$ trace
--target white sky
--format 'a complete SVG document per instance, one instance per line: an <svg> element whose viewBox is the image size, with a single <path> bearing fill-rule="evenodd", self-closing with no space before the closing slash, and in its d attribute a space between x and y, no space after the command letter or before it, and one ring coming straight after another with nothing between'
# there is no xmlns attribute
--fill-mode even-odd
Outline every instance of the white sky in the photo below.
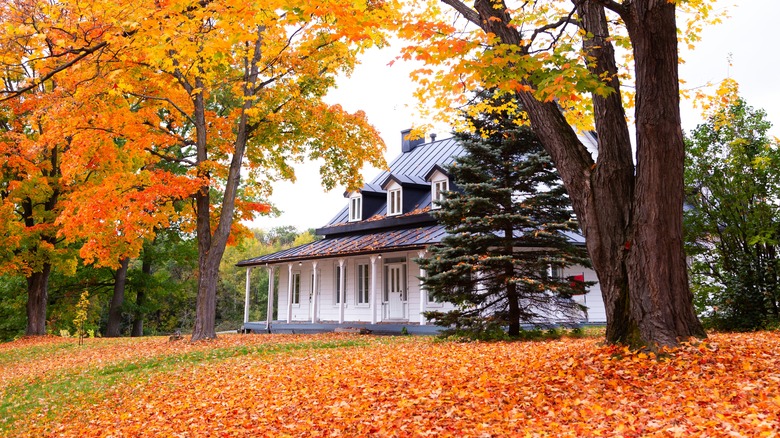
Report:
<svg viewBox="0 0 780 438"><path fill-rule="evenodd" d="M776 0L750 0L735 6L728 6L729 16L723 24L704 29L701 41L694 52L684 52L680 55L687 62L680 67L680 77L686 81L685 88L699 87L730 77L739 82L741 95L749 105L766 110L769 120L775 123L772 133L777 136L780 129L780 89L777 79L780 75L780 60L776 47L780 42L775 28L780 11L780 3ZM412 68L409 64L399 61L389 68L387 64L396 56L397 48L391 47L366 53L351 77L339 80L338 88L329 93L328 102L341 104L347 111L363 110L380 133L387 146L385 157L389 161L400 153L401 131L419 122L415 117L413 93L415 86L408 76ZM326 193L321 186L317 166L311 163L298 166L296 183L282 182L275 184L271 200L283 213L277 218L263 217L251 222L250 227L269 229L277 226L292 225L301 230L324 226L346 203L343 186ZM681 110L683 129L689 131L702 121L700 114L689 102L683 102ZM368 168L363 170L364 180L371 179L380 171ZM439 139L450 136L448 127L441 127L436 130ZM727 62L731 53L732 65Z"/></svg>

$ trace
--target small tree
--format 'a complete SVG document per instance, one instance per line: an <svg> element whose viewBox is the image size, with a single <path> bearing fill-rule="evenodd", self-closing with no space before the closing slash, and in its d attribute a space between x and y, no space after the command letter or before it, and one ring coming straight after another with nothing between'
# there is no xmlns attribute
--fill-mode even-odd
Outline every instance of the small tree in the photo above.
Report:
<svg viewBox="0 0 780 438"><path fill-rule="evenodd" d="M86 289L81 295L76 308L76 315L73 321L79 341L79 345L83 345L83 340L86 334L85 326L88 316L88 310L90 305L89 298L89 293Z"/></svg>
<svg viewBox="0 0 780 438"><path fill-rule="evenodd" d="M585 249L572 246L564 233L577 231L568 198L550 158L539 141L529 128L518 126L509 109L496 115L471 117L467 120L475 129L474 134L456 134L466 153L448 168L459 189L448 192L435 215L449 232L440 245L431 248L429 257L418 261L428 274L422 281L433 298L455 303L458 309L448 312L426 312L427 317L442 325L452 325L471 333L506 325L510 336L518 336L522 322L540 322L555 319L572 320L581 315L582 308L570 298L582 289L559 274L565 266L588 263Z"/></svg>
<svg viewBox="0 0 780 438"><path fill-rule="evenodd" d="M690 208L685 215L685 226L688 254L691 258L691 283L698 309L714 327L733 330L751 330L761 328L780 318L780 260L777 255L780 235L780 185L780 147L766 135L771 126L763 110L754 110L736 95L736 88L723 87L720 92L730 104L717 107L706 122L695 129L686 143L686 159L685 180Z"/></svg>

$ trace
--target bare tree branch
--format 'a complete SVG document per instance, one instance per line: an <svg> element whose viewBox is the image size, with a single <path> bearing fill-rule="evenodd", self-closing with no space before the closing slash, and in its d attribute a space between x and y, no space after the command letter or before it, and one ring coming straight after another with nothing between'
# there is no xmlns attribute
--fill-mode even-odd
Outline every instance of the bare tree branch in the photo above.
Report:
<svg viewBox="0 0 780 438"><path fill-rule="evenodd" d="M159 97L155 96L133 93L128 93L133 96L145 99L154 100L164 101L168 103L172 106L191 123L194 124L194 120L191 118L189 114L182 109L175 103L168 98Z"/></svg>
<svg viewBox="0 0 780 438"><path fill-rule="evenodd" d="M469 7L460 0L440 0L444 3L455 9L459 13L465 18L469 21L481 27L480 18L478 13L473 9Z"/></svg>
<svg viewBox="0 0 780 438"><path fill-rule="evenodd" d="M0 91L0 94L6 94L6 96L0 97L0 103L17 97L28 91L29 91L42 84L46 81L52 78L57 74L68 69L80 61L84 58L109 45L105 40L95 46L83 49L79 51L79 55L73 59L61 65L42 76L28 85L17 90L11 91L6 90Z"/></svg>

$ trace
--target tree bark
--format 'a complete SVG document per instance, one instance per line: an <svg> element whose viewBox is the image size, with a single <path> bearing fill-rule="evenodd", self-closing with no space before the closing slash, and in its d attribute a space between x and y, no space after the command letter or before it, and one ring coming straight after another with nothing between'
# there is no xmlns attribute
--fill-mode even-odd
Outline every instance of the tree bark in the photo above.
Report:
<svg viewBox="0 0 780 438"><path fill-rule="evenodd" d="M137 291L136 300L136 306L131 333L131 337L139 337L143 336L144 318L145 317L143 309L147 299L146 290L148 287L152 272L152 259L148 247L145 247L142 258L142 284Z"/></svg>
<svg viewBox="0 0 780 438"><path fill-rule="evenodd" d="M634 167L629 133L622 103L613 48L609 42L604 7L599 0L576 2L582 23L591 37L584 42L584 49L593 57L592 72L611 78L609 84L615 91L605 98L594 95L594 108L599 147L598 160L594 161L555 103L538 101L531 92L520 92L517 97L530 117L532 127L552 157L570 197L586 240L587 248L598 276L607 314L607 342L654 346L674 345L692 336L706 336L694 310L688 284L682 237L683 163L683 144L680 124L675 12L674 4L665 1L639 0L622 4L610 3L626 22L633 45L636 65L637 125L637 155ZM502 42L522 47L523 41L516 28L508 25L510 19L505 5L496 9L492 0L475 0L474 7L480 18L475 24L501 38ZM451 5L455 0L443 0Z"/></svg>
<svg viewBox="0 0 780 438"><path fill-rule="evenodd" d="M673 345L692 336L706 336L693 307L693 297L688 286L687 266L683 246L682 220L684 195L684 145L679 112L679 93L677 35L674 4L666 1L640 0L634 2L623 17L626 22L634 51L637 94L635 115L636 121L637 159L635 192L631 226L632 240L628 241L628 266L632 317L636 320L643 339L662 345Z"/></svg>
<svg viewBox="0 0 780 438"><path fill-rule="evenodd" d="M199 267L198 290L196 305L196 318L191 341L216 338L215 326L216 310L216 295L220 263L230 234L241 175L240 172L249 137L254 128L250 123L246 111L252 107L251 97L254 93L253 89L258 77L258 65L261 58L262 39L258 36L252 58L246 65L244 75L245 84L244 92L247 97L235 128L236 135L233 145L233 154L225 183L219 219L212 234L209 186L205 186L195 195L196 205L196 222L199 253ZM204 163L207 159L207 130L205 101L201 90L193 98L196 133L197 163ZM191 94L193 89L203 89L203 83L196 79L195 88L187 89ZM209 173L205 172L199 176L210 177Z"/></svg>
<svg viewBox="0 0 780 438"><path fill-rule="evenodd" d="M48 295L48 283L51 270L51 265L48 263L44 263L40 272L35 272L27 277L28 290L27 313L27 325L25 334L31 336L46 335L46 314Z"/></svg>
<svg viewBox="0 0 780 438"><path fill-rule="evenodd" d="M121 337L122 304L123 305L129 262L129 258L125 258L120 261L120 266L115 273L114 292L110 304L105 337Z"/></svg>

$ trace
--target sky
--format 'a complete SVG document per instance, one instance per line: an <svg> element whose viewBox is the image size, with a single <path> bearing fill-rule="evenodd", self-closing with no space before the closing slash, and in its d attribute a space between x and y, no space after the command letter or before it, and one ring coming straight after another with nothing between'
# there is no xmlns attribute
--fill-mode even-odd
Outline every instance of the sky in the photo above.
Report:
<svg viewBox="0 0 780 438"><path fill-rule="evenodd" d="M728 77L735 79L740 85L740 94L751 106L766 110L768 120L776 124L770 133L780 137L780 86L776 78L780 77L780 60L776 48L779 42L776 17L780 16L780 0L744 0L737 5L721 0L720 6L727 10L728 16L722 24L704 29L701 40L693 52L683 50L680 55L686 62L680 66L680 77L686 81L685 88L695 88L718 82ZM408 76L413 66L401 60L387 66L397 56L398 46L380 49L373 49L361 56L361 63L350 77L339 78L337 86L326 98L329 103L340 104L348 111L364 110L368 119L380 133L387 147L385 155L388 162L401 152L401 131L423 122L415 118L414 84ZM291 225L302 231L323 226L346 205L343 186L327 192L321 187L317 165L312 162L296 166L297 182L276 182L270 201L283 213L277 217L260 217L248 225L254 228L268 229L279 226ZM690 101L681 103L682 126L685 131L690 131L703 121L699 110L693 108ZM376 176L381 170L367 167L362 171L366 182ZM434 129L440 139L450 137L449 128L441 126Z"/></svg>

